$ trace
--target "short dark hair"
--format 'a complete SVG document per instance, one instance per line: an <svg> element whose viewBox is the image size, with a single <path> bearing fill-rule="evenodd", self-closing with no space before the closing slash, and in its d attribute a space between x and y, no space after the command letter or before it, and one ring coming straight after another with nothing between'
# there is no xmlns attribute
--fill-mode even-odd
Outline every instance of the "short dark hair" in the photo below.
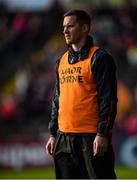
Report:
<svg viewBox="0 0 137 180"><path fill-rule="evenodd" d="M81 25L86 24L88 24L90 30L91 19L88 13L83 10L80 10L76 9L74 10L70 10L64 14L64 17L69 16L76 16L77 19Z"/></svg>

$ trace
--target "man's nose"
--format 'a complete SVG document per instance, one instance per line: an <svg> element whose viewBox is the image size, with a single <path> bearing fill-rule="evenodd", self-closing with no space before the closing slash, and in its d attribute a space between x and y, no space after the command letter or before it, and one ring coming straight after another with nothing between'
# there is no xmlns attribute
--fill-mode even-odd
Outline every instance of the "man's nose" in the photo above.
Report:
<svg viewBox="0 0 137 180"><path fill-rule="evenodd" d="M64 34L68 33L68 28L66 27L65 26L63 32Z"/></svg>

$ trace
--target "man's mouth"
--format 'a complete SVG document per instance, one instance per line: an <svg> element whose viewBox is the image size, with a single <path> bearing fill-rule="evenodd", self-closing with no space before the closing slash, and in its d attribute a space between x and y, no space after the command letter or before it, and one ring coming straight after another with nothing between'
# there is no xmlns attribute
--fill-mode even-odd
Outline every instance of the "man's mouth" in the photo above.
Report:
<svg viewBox="0 0 137 180"><path fill-rule="evenodd" d="M65 37L66 39L70 39L70 35L66 35Z"/></svg>

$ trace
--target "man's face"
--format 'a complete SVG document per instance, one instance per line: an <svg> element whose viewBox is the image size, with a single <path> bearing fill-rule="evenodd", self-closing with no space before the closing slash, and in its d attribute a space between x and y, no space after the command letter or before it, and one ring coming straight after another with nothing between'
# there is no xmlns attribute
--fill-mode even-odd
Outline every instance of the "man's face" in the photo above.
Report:
<svg viewBox="0 0 137 180"><path fill-rule="evenodd" d="M63 29L63 31L66 42L68 45L75 44L79 43L79 42L83 36L83 32L82 27L77 20L76 16L66 16L64 19L63 24L64 31Z"/></svg>

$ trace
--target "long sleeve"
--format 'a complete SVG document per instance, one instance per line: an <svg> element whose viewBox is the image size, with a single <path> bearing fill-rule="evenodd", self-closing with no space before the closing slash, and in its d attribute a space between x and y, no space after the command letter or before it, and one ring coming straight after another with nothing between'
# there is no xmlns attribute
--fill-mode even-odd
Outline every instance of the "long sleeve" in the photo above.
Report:
<svg viewBox="0 0 137 180"><path fill-rule="evenodd" d="M51 115L51 119L49 123L49 128L48 126L50 133L50 135L56 136L57 131L58 127L58 116L59 100L59 80L58 71L59 59L56 64L56 79L54 91L52 103Z"/></svg>
<svg viewBox="0 0 137 180"><path fill-rule="evenodd" d="M92 71L94 75L94 78L96 83L98 95L99 110L99 114L98 125L97 134L101 136L107 136L111 131L113 127L115 118L117 111L117 88L116 71L116 67L113 59L110 54L109 54L105 51L101 49L97 50L97 51L93 57L91 64Z"/></svg>

